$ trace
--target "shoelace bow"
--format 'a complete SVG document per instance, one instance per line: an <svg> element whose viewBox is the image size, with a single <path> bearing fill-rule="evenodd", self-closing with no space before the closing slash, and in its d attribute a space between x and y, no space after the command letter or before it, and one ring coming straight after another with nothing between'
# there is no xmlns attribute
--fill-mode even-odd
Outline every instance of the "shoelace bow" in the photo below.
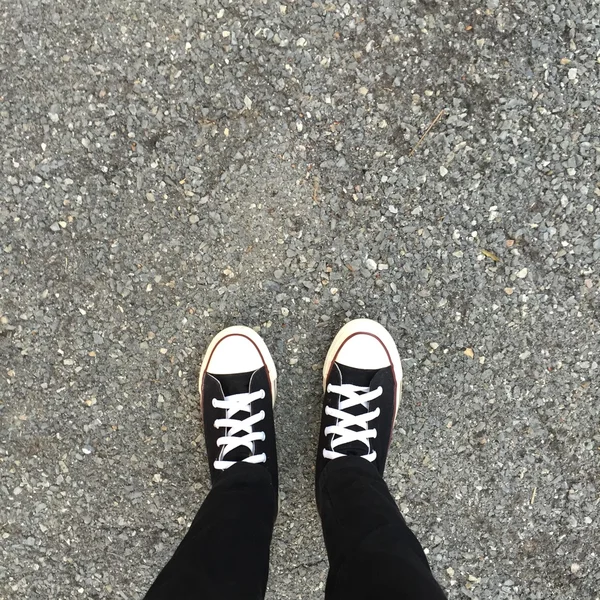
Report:
<svg viewBox="0 0 600 600"><path fill-rule="evenodd" d="M326 427L324 432L326 436L331 434L335 435L331 443L331 450L323 449L323 458L330 459L340 458L347 455L334 450L339 446L356 441L364 443L367 449L367 453L361 456L370 462L374 461L377 455L376 451L370 451L370 444L369 440L377 437L377 429L368 429L369 422L378 417L380 413L379 407L369 412L369 402L381 396L383 389L379 387L371 391L369 387L363 387L349 384L334 385L330 383L327 387L327 393L339 394L347 399L340 400L338 409L325 406L325 413L337 420L336 424ZM368 411L362 414L354 415L345 411L350 408L361 405ZM352 426L361 428L357 430L350 429Z"/></svg>
<svg viewBox="0 0 600 600"><path fill-rule="evenodd" d="M266 453L255 455L254 441L265 441L265 431L253 431L253 426L265 418L265 413L262 409L259 413L252 415L251 403L265 397L265 390L260 390L250 393L244 393L227 396L222 400L212 399L212 407L226 410L226 416L222 419L216 419L214 423L215 428L226 428L225 435L217 439L217 446L221 447L219 459L214 462L214 469L225 470L239 461L225 460L225 456L238 447L246 447L250 452L250 456L244 458L243 462L254 463L261 463L266 462ZM250 416L244 419L234 418L238 412L247 412ZM243 432L247 435L236 435Z"/></svg>

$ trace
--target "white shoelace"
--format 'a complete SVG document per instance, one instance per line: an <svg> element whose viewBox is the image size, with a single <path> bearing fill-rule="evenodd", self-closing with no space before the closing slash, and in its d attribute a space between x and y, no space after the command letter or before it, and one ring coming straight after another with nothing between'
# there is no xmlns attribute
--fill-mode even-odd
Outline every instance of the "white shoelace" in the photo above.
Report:
<svg viewBox="0 0 600 600"><path fill-rule="evenodd" d="M253 416L251 405L253 401L265 398L265 390L259 390L251 393L242 393L224 397L224 400L212 399L212 407L226 410L226 418L215 420L214 424L215 428L226 428L225 435L217 439L217 446L221 447L219 459L214 462L214 469L225 470L239 461L225 460L225 456L233 450L241 446L247 447L252 454L242 461L254 464L266 462L266 454L254 455L254 441L265 441L265 431L253 431L253 426L265 418L265 412L261 411ZM245 419L233 418L240 410L252 415ZM247 432L242 436L236 436L242 432Z"/></svg>
<svg viewBox="0 0 600 600"><path fill-rule="evenodd" d="M363 387L350 384L334 385L330 383L327 387L327 392L340 395L347 399L340 401L338 409L326 406L325 411L326 415L333 417L337 420L336 425L326 427L324 432L326 436L332 434L334 435L330 450L324 448L323 455L325 459L334 459L347 456L334 450L337 447L351 442L360 441L366 445L368 453L361 456L370 462L374 461L377 455L376 451L370 451L370 439L377 437L377 429L368 429L369 422L379 416L380 412L379 408L373 411L358 415L353 415L345 411L349 408L360 405L367 409L370 401L380 397L384 389L379 387L371 391L369 387ZM362 430L355 431L349 427L358 426Z"/></svg>

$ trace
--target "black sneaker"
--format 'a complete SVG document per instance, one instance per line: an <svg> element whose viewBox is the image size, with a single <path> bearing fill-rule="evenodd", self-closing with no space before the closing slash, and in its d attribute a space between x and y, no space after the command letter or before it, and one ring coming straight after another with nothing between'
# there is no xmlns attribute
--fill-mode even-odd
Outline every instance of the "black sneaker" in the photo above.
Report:
<svg viewBox="0 0 600 600"><path fill-rule="evenodd" d="M225 329L215 336L208 347L200 369L199 384L205 437L211 477L213 485L226 469L240 462L256 464L268 469L272 479L274 490L278 490L278 475L273 410L276 393L276 369L272 358L262 338L252 329L241 325Z"/></svg>
<svg viewBox="0 0 600 600"><path fill-rule="evenodd" d="M383 475L394 423L401 395L402 368L397 348L389 332L381 325L369 319L357 319L348 323L338 332L327 354L323 371L324 401L316 468L317 482L323 469L329 461L346 456L358 456L374 463L379 472Z"/></svg>

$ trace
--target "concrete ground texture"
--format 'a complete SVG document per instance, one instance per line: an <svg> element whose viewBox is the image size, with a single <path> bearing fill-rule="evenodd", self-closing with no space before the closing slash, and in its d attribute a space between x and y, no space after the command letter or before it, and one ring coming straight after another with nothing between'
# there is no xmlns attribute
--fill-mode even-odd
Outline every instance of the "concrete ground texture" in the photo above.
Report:
<svg viewBox="0 0 600 600"><path fill-rule="evenodd" d="M281 506L272 547L268 599L323 599L328 565L313 496L314 462L321 401L320 369L333 334L350 318L369 317L384 323L398 343L405 372L404 392L386 471L390 489L428 554L433 571L451 600L597 600L600 596L600 385L600 4L594 0L381 0L364 1L220 0L3 0L0 4L0 600L140 599L177 545L210 487L196 387L199 365L208 340L225 325L246 324L261 332L280 370L276 420L280 458Z"/></svg>

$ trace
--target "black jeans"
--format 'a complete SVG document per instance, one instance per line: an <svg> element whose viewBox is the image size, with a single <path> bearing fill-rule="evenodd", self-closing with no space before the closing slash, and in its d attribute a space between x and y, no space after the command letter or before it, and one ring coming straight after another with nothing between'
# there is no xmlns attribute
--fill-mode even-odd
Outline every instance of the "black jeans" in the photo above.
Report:
<svg viewBox="0 0 600 600"><path fill-rule="evenodd" d="M318 501L330 566L325 595L328 600L369 600L393 598L397 600L444 600L445 596L432 574L421 546L404 521L385 483L374 466L360 457L334 459L324 468L317 489ZM227 470L209 493L181 544L147 593L145 600L259 600L264 597L268 578L269 550L276 507L276 498L268 471L261 466L240 463Z"/></svg>

